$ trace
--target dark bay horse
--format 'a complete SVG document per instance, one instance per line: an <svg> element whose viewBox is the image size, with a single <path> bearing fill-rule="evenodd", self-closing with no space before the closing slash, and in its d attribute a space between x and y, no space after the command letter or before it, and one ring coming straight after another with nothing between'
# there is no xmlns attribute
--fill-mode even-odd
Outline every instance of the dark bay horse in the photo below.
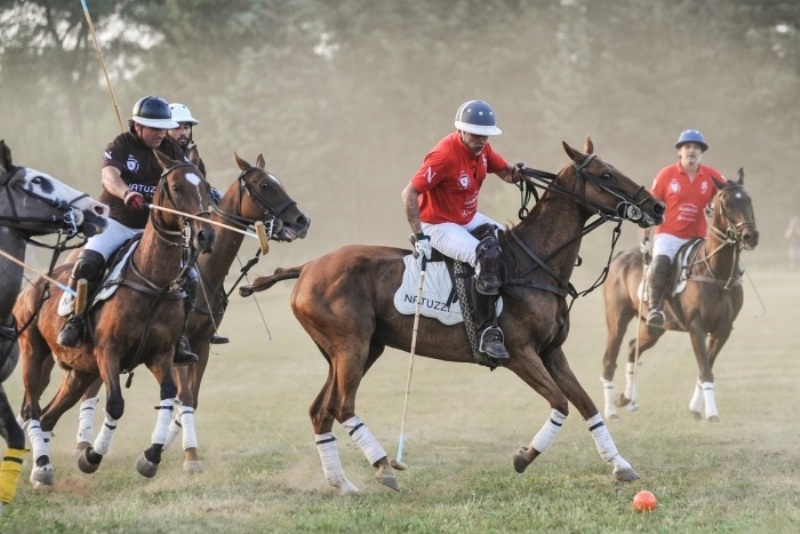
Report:
<svg viewBox="0 0 800 534"><path fill-rule="evenodd" d="M759 242L751 198L745 190L743 169L739 169L737 182L715 182L717 192L714 197L708 237L692 250L687 261L688 269L685 289L677 295L665 299L666 322L663 329L648 328L644 320L638 321L639 356L654 345L666 330L689 332L699 372L689 408L696 419L702 419L703 410L708 421L718 421L718 412L715 399L712 366L731 333L734 322L743 304L743 288L739 261L741 250L753 250ZM604 411L607 418L618 418L616 407L627 406L635 409L630 400L636 399L635 383L636 367L636 337L630 341L626 372L626 387L624 393L616 395L613 381L618 353L628 324L641 311L645 318L648 312L647 299L640 303L639 287L642 277L644 260L638 248L623 252L612 261L604 292L608 339L603 359Z"/></svg>
<svg viewBox="0 0 800 534"><path fill-rule="evenodd" d="M550 175L551 182L532 212L516 226L505 231L500 240L508 276L503 290L504 308L499 320L511 358L495 363L509 369L549 402L551 410L544 425L529 446L522 446L514 457L514 467L519 473L552 445L573 404L585 419L603 461L611 463L616 479L630 482L639 476L618 452L597 408L572 371L562 348L569 330L567 295L575 291L568 282L574 269L586 223L593 214L604 220L632 219L645 228L662 222L664 206L644 189L593 153L593 144L587 136L583 153L562 143L571 161L556 175ZM252 286L239 290L243 294L264 289L281 280L297 278L290 301L294 314L329 363L328 379L309 409L326 481L344 494L359 491L346 477L340 462L332 428L334 420L342 424L376 470L375 479L394 490L399 488L386 453L356 413L355 400L361 379L388 346L408 351L411 347L413 316L399 314L393 303L393 295L400 284L408 250L387 247L354 245L340 248L298 267L276 271L273 276L257 279ZM454 362L475 363L464 325L447 326L423 316L420 321L416 349L418 355Z"/></svg>
<svg viewBox="0 0 800 534"><path fill-rule="evenodd" d="M191 162L173 160L156 150L156 155L164 171L155 192L147 225L126 269L120 275L116 292L89 312L89 324L95 326L91 336L76 348L61 347L55 340L65 320L56 313L62 290L51 287L42 278L24 289L13 310L18 324L33 322L19 337L25 397L21 413L35 459L30 480L37 486L54 484L54 471L49 456L49 439L60 416L74 404L98 375L102 377L106 393L106 415L104 425L93 446L84 450L77 463L83 472L95 472L107 452L115 430L124 410L124 401L121 393L120 374L142 364L146 365L160 385L160 404L151 446L137 460L137 471L150 478L156 474L172 411L177 403L177 390L172 373L173 352L185 319L182 284L187 262L193 261L197 253L210 251L216 233L207 222L209 186L196 166L196 156ZM65 371L54 399L42 410L40 404L44 367L51 354ZM73 267L67 264L56 270L53 276L65 285ZM50 295L40 307L41 295L46 292Z"/></svg>
<svg viewBox="0 0 800 534"><path fill-rule="evenodd" d="M0 510L13 499L25 450L25 434L17 422L2 385L16 367L18 360L17 327L12 316L12 308L21 288L25 252L28 244L53 249L53 265L61 252L74 245L67 243L73 238L89 237L103 231L107 225L108 207L41 171L28 167L14 165L11 151L4 141L0 139L0 249L3 253L0 257L0 433L7 444L0 469ZM57 233L57 244L50 245L36 241L35 237Z"/></svg>

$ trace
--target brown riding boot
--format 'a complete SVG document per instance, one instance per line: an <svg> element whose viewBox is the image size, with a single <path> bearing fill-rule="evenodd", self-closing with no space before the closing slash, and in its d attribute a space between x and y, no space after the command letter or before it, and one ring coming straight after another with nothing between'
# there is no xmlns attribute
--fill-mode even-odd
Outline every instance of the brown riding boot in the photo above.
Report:
<svg viewBox="0 0 800 534"><path fill-rule="evenodd" d="M186 336L181 336L176 344L173 360L173 365L179 366L199 362L199 356L191 351L191 347Z"/></svg>

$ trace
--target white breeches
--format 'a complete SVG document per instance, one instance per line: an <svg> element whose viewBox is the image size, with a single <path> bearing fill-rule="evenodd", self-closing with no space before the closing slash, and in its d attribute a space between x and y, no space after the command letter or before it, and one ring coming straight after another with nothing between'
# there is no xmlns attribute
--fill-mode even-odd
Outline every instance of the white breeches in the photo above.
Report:
<svg viewBox="0 0 800 534"><path fill-rule="evenodd" d="M476 213L473 219L465 225L461 225L453 223L441 223L437 224L421 223L423 233L430 237L431 246L446 256L469 264L475 268L477 264L476 251L479 241L469 232L484 224L492 224L503 230L502 225L480 213Z"/></svg>

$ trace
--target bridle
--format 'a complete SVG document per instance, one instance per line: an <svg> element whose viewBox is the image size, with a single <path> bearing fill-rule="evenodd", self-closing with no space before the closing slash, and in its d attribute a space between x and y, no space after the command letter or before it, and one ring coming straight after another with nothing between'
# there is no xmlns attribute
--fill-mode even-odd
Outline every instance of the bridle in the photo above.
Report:
<svg viewBox="0 0 800 534"><path fill-rule="evenodd" d="M80 234L79 226L84 222L84 213L74 204L80 200L89 196L88 194L81 194L69 201L47 197L22 187L17 188L23 193L41 203L57 210L62 213L47 216L33 217L21 217L12 190L11 182L14 176L24 168L15 166L12 167L0 177L0 188L4 193L11 211L11 215L0 215L0 225L20 230L28 241L41 246L47 246L36 242L31 239L31 234L60 232L68 239Z"/></svg>

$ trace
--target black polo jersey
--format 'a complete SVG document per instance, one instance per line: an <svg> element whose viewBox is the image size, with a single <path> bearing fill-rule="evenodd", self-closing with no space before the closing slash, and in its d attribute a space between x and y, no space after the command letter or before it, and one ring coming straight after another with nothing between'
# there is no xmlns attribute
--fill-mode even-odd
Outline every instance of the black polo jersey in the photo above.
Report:
<svg viewBox="0 0 800 534"><path fill-rule="evenodd" d="M121 173L121 178L128 186L130 190L141 193L147 202L151 203L163 170L151 148L146 145L138 136L129 131L119 135L105 147L103 167L116 167ZM146 226L149 211L131 212L125 206L123 201L103 188L99 200L109 205L111 218L133 229L142 229ZM165 137L158 150L175 160L185 160L181 147L169 137Z"/></svg>

